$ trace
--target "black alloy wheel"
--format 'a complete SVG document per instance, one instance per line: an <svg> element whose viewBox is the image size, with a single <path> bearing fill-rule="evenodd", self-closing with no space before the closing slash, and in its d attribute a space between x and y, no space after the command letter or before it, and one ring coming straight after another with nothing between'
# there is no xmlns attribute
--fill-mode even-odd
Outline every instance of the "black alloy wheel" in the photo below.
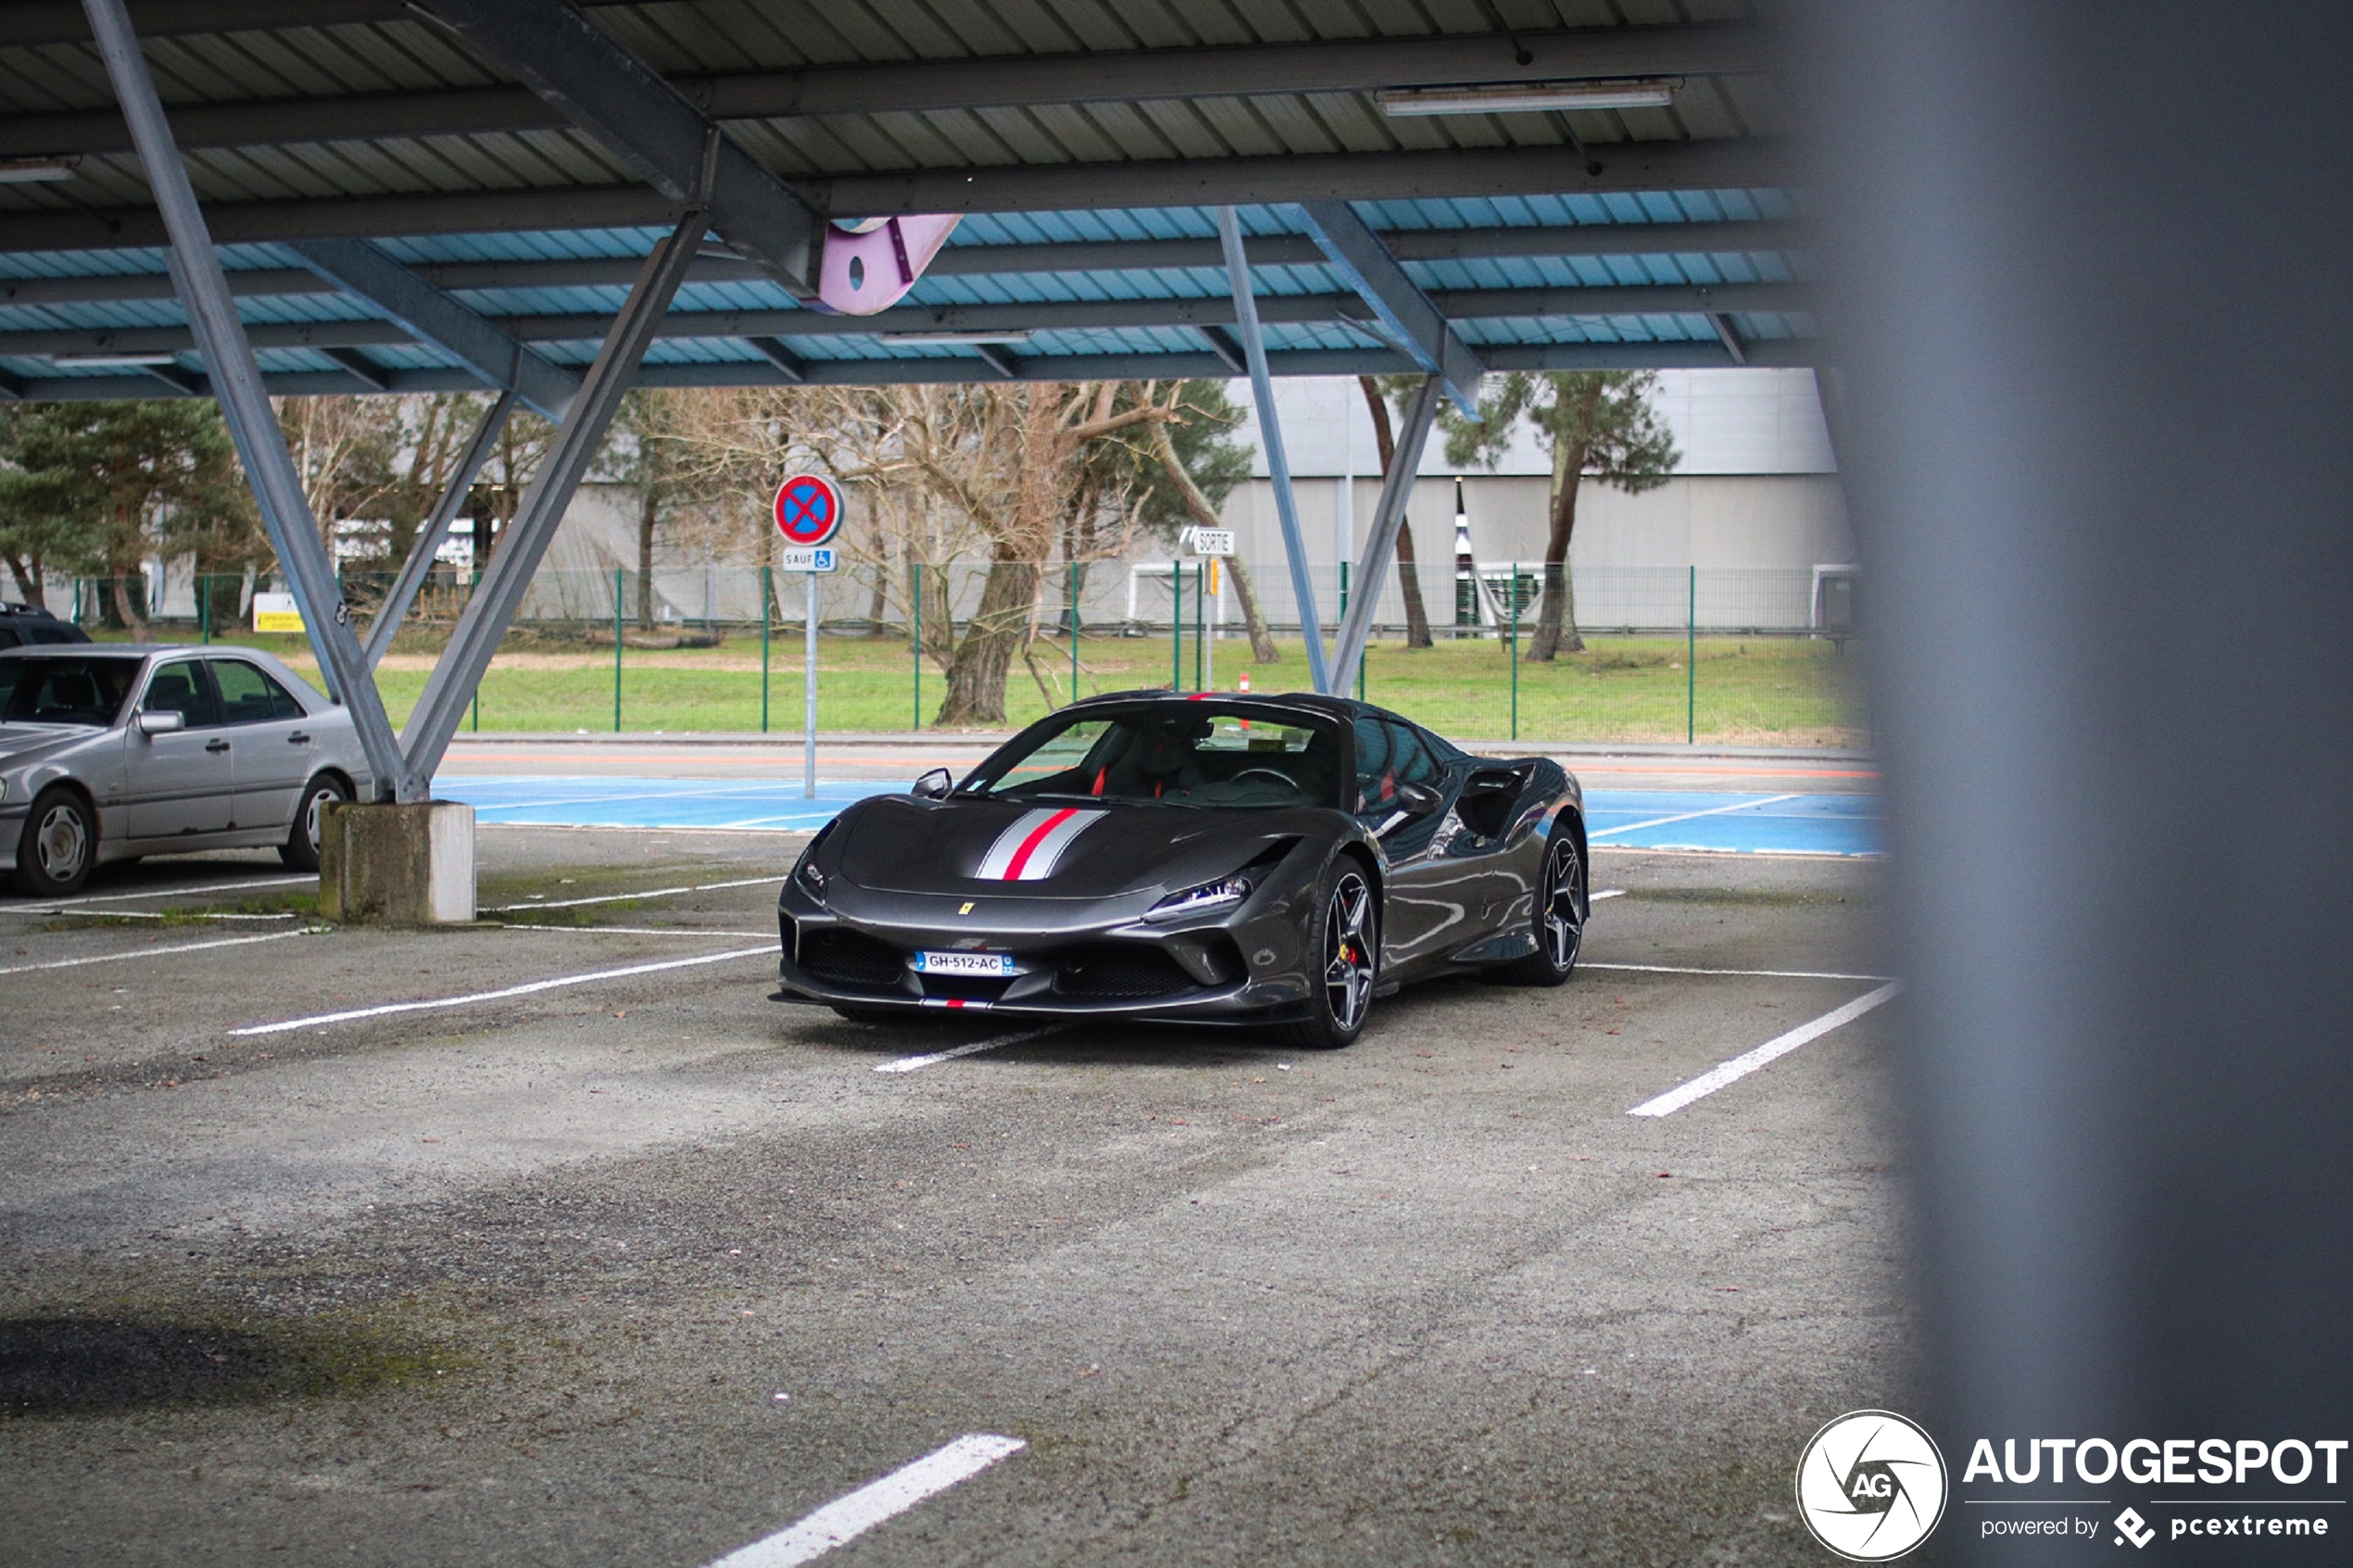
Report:
<svg viewBox="0 0 2353 1568"><path fill-rule="evenodd" d="M1342 858L1327 873L1318 894L1318 909L1311 950L1320 957L1307 1019L1284 1027L1280 1034L1288 1043L1307 1049L1337 1049L1352 1044L1364 1029L1378 972L1378 918L1368 878L1357 861Z"/></svg>
<svg viewBox="0 0 2353 1568"><path fill-rule="evenodd" d="M61 785L53 785L33 799L18 848L16 883L21 892L35 897L59 897L76 893L86 881L95 862L98 845L97 825L90 806L80 795Z"/></svg>
<svg viewBox="0 0 2353 1568"><path fill-rule="evenodd" d="M1589 907L1584 863L1567 823L1556 824L1538 887L1531 930L1537 950L1500 967L1500 977L1512 984L1553 987L1568 980L1581 949L1582 932Z"/></svg>
<svg viewBox="0 0 2353 1568"><path fill-rule="evenodd" d="M333 776L321 775L311 780L304 791L286 841L279 849L280 858L289 868L308 872L320 869L323 831L323 810L329 802L348 802L351 793Z"/></svg>

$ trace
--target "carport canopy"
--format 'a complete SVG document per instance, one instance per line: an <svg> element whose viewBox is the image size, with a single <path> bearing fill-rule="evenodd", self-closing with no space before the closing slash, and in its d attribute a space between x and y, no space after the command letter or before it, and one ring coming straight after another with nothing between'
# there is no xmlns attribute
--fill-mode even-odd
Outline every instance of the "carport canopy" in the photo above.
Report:
<svg viewBox="0 0 2353 1568"><path fill-rule="evenodd" d="M417 799L623 390L646 387L1253 377L1265 422L1268 376L1418 372L1429 380L1406 433L1417 442L1438 396L1468 405L1485 370L1812 364L1814 326L1766 35L1744 5L1604 6L1575 0L1430 0L1411 6L1234 6L1213 0L932 0L887 6L866 0L7 0L0 5L0 398L220 397L332 683L373 686L332 581L299 495L271 497L274 433L240 416L233 358L252 367L249 395L497 391L565 426L499 553L522 577L485 583L395 754L375 737L395 796ZM887 219L862 255L900 272L888 307L856 315L828 306L825 254ZM1414 462L1377 514L1360 583L1378 583ZM1340 690L1354 659L1346 627L1331 660L1310 633L1320 685ZM926 267L918 217L958 219ZM1262 423L1281 500L1280 433ZM129 47L100 47L110 15ZM191 194L178 225L166 186ZM141 92L161 106L141 132Z"/></svg>

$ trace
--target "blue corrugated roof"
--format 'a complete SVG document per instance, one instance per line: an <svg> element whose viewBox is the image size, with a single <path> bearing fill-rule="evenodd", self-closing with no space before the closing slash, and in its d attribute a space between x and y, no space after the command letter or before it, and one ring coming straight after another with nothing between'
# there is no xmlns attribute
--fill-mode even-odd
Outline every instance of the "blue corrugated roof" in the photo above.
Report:
<svg viewBox="0 0 2353 1568"><path fill-rule="evenodd" d="M1710 248L1692 225L1792 218L1793 205L1781 193L1705 193L1360 202L1356 209L1377 230L1418 232L1539 228L1560 232L1561 254L1406 259L1405 273L1428 292L1600 289L1589 311L1579 300L1547 299L1543 313L1461 319L1461 336L1475 346L1718 342L1705 306L1625 315L1605 295L1617 287L1713 288L1794 282L1786 252L1754 249L1755 229L1724 249ZM1071 307L1124 302L1227 299L1226 273L1205 255L1204 264L1022 270L973 270L972 253L1032 245L1214 239L1216 222L1210 208L1176 207L970 215L950 238L961 268L925 276L907 295L907 307ZM10 335L170 331L185 320L170 297L57 300L0 301L0 370L21 382L111 374L145 386L142 371L64 366ZM379 242L394 257L418 267L635 260L661 237L659 229L622 229L397 237ZM734 337L681 335L694 314L803 310L778 283L750 277L692 280L678 291L669 329L647 357L655 365L742 365L754 380L774 375L772 363ZM522 276L511 284L452 285L460 302L494 319L610 316L628 294L623 271L577 282ZM292 253L272 245L224 246L222 259L235 270L288 270L304 292L241 295L239 313L255 326L377 320L365 303L311 283ZM1192 328L1063 325L1035 331L1010 351L1031 363L1061 357L1184 355L1195 364L1209 344ZM881 342L832 317L820 332L762 327L812 362L980 359L970 346ZM163 255L151 249L0 254L0 295L10 280L157 278ZM1353 350L1394 357L1384 336L1357 320L1266 321L1268 350ZM1346 279L1328 264L1290 260L1252 266L1252 283L1262 298L1348 296ZM458 371L455 358L430 345L364 341L360 351L387 371ZM1673 223L1655 251L1579 255L1575 230L1610 225L1613 250L1630 227ZM1812 332L1804 314L1736 311L1730 319L1742 338L1769 343ZM265 370L332 376L338 368L319 347L262 347ZM1248 235L1300 235L1303 229L1280 207L1252 207L1239 210ZM557 363L585 365L597 345L588 336L535 345ZM1364 314L1352 299L1343 315Z"/></svg>

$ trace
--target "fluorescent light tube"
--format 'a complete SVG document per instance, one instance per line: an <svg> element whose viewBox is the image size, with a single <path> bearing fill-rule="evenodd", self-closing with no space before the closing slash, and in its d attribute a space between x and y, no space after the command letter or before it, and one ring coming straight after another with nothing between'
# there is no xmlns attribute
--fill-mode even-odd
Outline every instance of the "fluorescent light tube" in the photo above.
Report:
<svg viewBox="0 0 2353 1568"><path fill-rule="evenodd" d="M75 172L79 158L0 159L0 183L58 182L70 179Z"/></svg>
<svg viewBox="0 0 2353 1568"><path fill-rule="evenodd" d="M879 341L887 345L1023 345L1030 342L1031 334L1027 330L986 332L892 332L878 334Z"/></svg>
<svg viewBox="0 0 2353 1568"><path fill-rule="evenodd" d="M52 362L60 367L102 368L120 368L171 365L177 362L175 354L164 351L129 351L125 350L52 355Z"/></svg>
<svg viewBox="0 0 2353 1568"><path fill-rule="evenodd" d="M1379 91L1374 95L1386 116L1402 117L1589 109L1618 109L1670 107L1681 83L1680 79L1628 80L1486 84L1470 86L1403 88Z"/></svg>

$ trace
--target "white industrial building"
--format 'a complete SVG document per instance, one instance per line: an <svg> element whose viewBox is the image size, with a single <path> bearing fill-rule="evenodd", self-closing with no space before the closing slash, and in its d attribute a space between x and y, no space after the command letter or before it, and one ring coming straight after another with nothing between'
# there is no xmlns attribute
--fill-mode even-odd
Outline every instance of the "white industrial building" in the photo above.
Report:
<svg viewBox="0 0 2353 1568"><path fill-rule="evenodd" d="M1793 630L1812 624L1821 570L1851 568L1856 553L1812 371L1797 368L1660 370L1656 403L1682 454L1672 479L1639 495L1589 480L1581 486L1570 556L1578 618L1586 628L1682 626L1696 566L1701 625ZM1459 473L1474 556L1485 572L1540 568L1549 526L1551 456L1524 423L1495 469L1452 469L1444 460L1442 430L1432 432L1407 511L1432 623L1453 621L1454 483ZM1371 417L1354 378L1302 378L1277 383L1277 409L1323 619L1333 621L1339 562L1358 557L1380 491L1380 464ZM1223 508L1274 619L1290 619L1290 596L1274 493L1260 452L1253 480L1237 488ZM1403 621L1393 572L1377 619L1384 626ZM1250 383L1234 382L1228 395L1247 407ZM1255 444L1255 423L1245 421L1236 437Z"/></svg>

